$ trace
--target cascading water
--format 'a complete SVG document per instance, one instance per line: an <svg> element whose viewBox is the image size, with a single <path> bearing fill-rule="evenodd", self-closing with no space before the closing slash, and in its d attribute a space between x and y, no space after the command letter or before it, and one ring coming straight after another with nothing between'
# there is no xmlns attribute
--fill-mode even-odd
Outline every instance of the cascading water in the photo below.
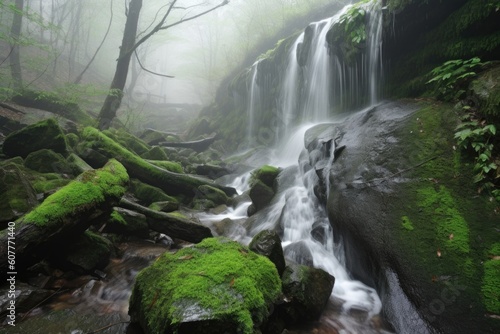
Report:
<svg viewBox="0 0 500 334"><path fill-rule="evenodd" d="M323 155L311 158L304 154L304 134L314 123L332 121L332 113L337 107L360 106L357 100L362 95L366 97L366 103L376 103L377 90L381 69L381 12L375 6L363 5L363 10L367 11L369 19L367 24L368 36L365 48L356 64L349 66L341 62L340 58L329 49L326 42L326 37L329 30L350 7L348 6L331 18L310 25L308 34L301 33L291 48L285 73L283 77L278 109L281 120L276 131L276 137L280 139L274 150L275 154L267 160L269 164L285 168L279 177L279 187L272 203L258 213L257 224L249 224L248 235L240 241L249 241L252 236L264 229L273 229L281 232L285 255L288 260L324 269L337 279L332 294L332 301L343 315L362 312L367 320L381 311L381 302L375 290L358 281L352 279L345 268L342 244L334 244L332 229L325 209L316 196L314 189L321 180L313 167L319 158L325 160L322 179L325 184L327 197L329 192L328 176L330 167L334 160L335 141L331 140L328 145L319 140L316 147L308 147L309 150L323 151ZM252 84L249 91L249 133L253 132L255 105L259 103L255 84L258 65L254 64L252 71ZM357 331L371 332L367 322L349 327ZM230 213L230 218L241 218L242 210L238 208ZM300 53L307 55L307 61L300 64L298 59ZM215 221L221 216L209 218ZM306 36L311 40L306 43ZM246 202L244 210L249 206Z"/></svg>
<svg viewBox="0 0 500 334"><path fill-rule="evenodd" d="M251 147L253 144L253 136L255 128L254 124L255 122L255 114L258 107L258 104L260 100L260 89L257 83L258 67L259 63L258 61L253 64L251 71L251 79L249 83L249 93L247 103L247 118L248 122L247 143L248 147Z"/></svg>

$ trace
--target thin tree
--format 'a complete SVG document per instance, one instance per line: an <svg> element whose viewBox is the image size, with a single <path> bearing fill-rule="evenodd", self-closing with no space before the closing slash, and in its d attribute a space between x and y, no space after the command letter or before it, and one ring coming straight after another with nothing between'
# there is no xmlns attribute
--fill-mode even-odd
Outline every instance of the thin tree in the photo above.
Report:
<svg viewBox="0 0 500 334"><path fill-rule="evenodd" d="M108 94L102 107L98 118L99 124L99 129L104 130L109 128L112 120L116 117L116 113L122 101L124 88L126 83L131 58L135 50L143 43L159 31L166 30L170 28L195 19L228 4L230 0L224 0L217 5L207 10L195 15L184 17L170 24L166 22L173 10L178 9L187 9L174 6L179 0L171 1L165 13L157 24L148 32L144 34L144 36L137 40L137 29L139 17L142 6L142 0L130 0L123 38L117 63L114 77Z"/></svg>
<svg viewBox="0 0 500 334"><path fill-rule="evenodd" d="M13 86L15 90L20 90L22 87L22 77L19 48L21 31L22 27L23 10L24 6L24 0L15 0L15 8L10 34L11 42L10 63L11 75L13 82Z"/></svg>

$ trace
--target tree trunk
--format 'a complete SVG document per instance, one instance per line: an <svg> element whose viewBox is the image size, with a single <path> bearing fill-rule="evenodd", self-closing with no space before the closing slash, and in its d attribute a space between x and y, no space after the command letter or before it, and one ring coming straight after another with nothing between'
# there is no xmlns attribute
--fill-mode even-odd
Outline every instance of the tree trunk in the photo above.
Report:
<svg viewBox="0 0 500 334"><path fill-rule="evenodd" d="M109 128L112 120L115 118L117 110L120 106L123 96L123 91L126 83L129 66L135 43L139 17L142 5L142 0L130 0L129 7L122 43L120 49L120 54L117 62L115 74L108 94L102 107L99 116L99 129L104 130Z"/></svg>
<svg viewBox="0 0 500 334"><path fill-rule="evenodd" d="M10 33L11 40L11 45L12 51L10 55L10 60L11 76L13 81L13 85L15 90L20 90L22 87L22 76L20 60L19 43L20 33L21 35L23 12L24 4L24 0L16 0L15 5L16 7Z"/></svg>

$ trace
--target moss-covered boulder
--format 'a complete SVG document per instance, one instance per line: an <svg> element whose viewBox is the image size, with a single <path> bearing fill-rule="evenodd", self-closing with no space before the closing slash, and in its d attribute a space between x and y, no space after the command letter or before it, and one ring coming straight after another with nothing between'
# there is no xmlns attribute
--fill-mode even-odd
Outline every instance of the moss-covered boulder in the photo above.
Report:
<svg viewBox="0 0 500 334"><path fill-rule="evenodd" d="M251 173L251 178L250 183L253 184L259 180L269 187L274 188L274 182L281 171L281 169L280 168L268 165L265 165L255 170Z"/></svg>
<svg viewBox="0 0 500 334"><path fill-rule="evenodd" d="M197 198L202 199L206 199L213 202L216 206L222 204L226 204L230 201L229 200L228 196L221 190L211 186L207 185L203 185L199 187L198 187L196 195Z"/></svg>
<svg viewBox="0 0 500 334"><path fill-rule="evenodd" d="M64 252L59 252L58 254L64 253L63 259L65 263L69 268L81 273L92 273L97 269L102 270L108 264L110 259L114 252L113 244L107 239L95 233L87 231L73 241L69 246L64 249Z"/></svg>
<svg viewBox="0 0 500 334"><path fill-rule="evenodd" d="M252 334L262 325L269 316L271 307L280 294L281 284L276 267L266 258L254 253L238 243L225 239L210 238L192 247L182 249L175 254L165 253L151 266L138 274L130 302L129 312L132 322L138 322L145 333L205 333L209 334L232 333Z"/></svg>
<svg viewBox="0 0 500 334"><path fill-rule="evenodd" d="M155 202L150 205L149 208L153 210L164 212L166 212L166 213L175 211L179 209L179 203L171 201L163 201L159 202Z"/></svg>
<svg viewBox="0 0 500 334"><path fill-rule="evenodd" d="M70 179L61 177L59 174L51 173L38 174L35 179L31 182L35 191L36 191L37 195L44 194L53 193L57 189L67 185L71 181Z"/></svg>
<svg viewBox="0 0 500 334"><path fill-rule="evenodd" d="M263 230L254 236L251 241L249 245L250 250L251 250L270 259L275 265L280 275L282 275L285 269L286 265L282 246L280 237L276 232L268 230Z"/></svg>
<svg viewBox="0 0 500 334"><path fill-rule="evenodd" d="M27 171L19 165L14 163L8 163L0 166L0 222L6 222L13 221L29 211L38 204L36 196L36 192L28 179Z"/></svg>
<svg viewBox="0 0 500 334"><path fill-rule="evenodd" d="M111 160L102 169L88 171L82 174L70 183L45 199L40 205L16 222L16 267L20 270L25 266L31 264L33 260L44 256L65 244L70 242L88 229L94 219L107 212L116 205L125 192L128 185L129 178L124 167L117 160ZM0 258L2 262L0 267L3 271L8 265L7 258L8 254L7 250L9 230L0 231Z"/></svg>
<svg viewBox="0 0 500 334"><path fill-rule="evenodd" d="M287 302L284 306L288 319L286 319L288 323L302 323L305 321L317 320L321 315L331 295L335 280L333 276L321 269L295 264L291 264L286 267L282 276L283 293Z"/></svg>
<svg viewBox="0 0 500 334"><path fill-rule="evenodd" d="M61 154L57 153L52 150L48 149L42 149L37 151L29 153L24 162L25 167L29 168L29 169L43 173L51 173L68 174L72 174L73 170L66 160Z"/></svg>
<svg viewBox="0 0 500 334"><path fill-rule="evenodd" d="M168 157L162 148L158 146L154 146L148 151L140 155L143 159L164 161L169 160Z"/></svg>
<svg viewBox="0 0 500 334"><path fill-rule="evenodd" d="M472 81L470 85L468 99L472 99L473 106L481 111L481 114L485 116L489 122L500 124L500 64L480 74L478 78Z"/></svg>
<svg viewBox="0 0 500 334"><path fill-rule="evenodd" d="M115 207L109 218L106 222L102 232L115 234L130 237L144 238L144 239L149 237L149 227L147 223L147 219L145 215L134 211L118 207Z"/></svg>
<svg viewBox="0 0 500 334"><path fill-rule="evenodd" d="M183 167L178 163L177 162L162 160L145 160L148 162L156 166L166 170L169 171L177 173L184 173Z"/></svg>
<svg viewBox="0 0 500 334"><path fill-rule="evenodd" d="M72 153L68 156L67 160L70 165L71 169L72 169L74 174L78 175L86 171L90 170L94 169L93 168L77 155L73 153Z"/></svg>
<svg viewBox="0 0 500 334"><path fill-rule="evenodd" d="M174 197L168 195L162 190L156 187L144 183L134 179L130 184L130 190L139 201L144 205L148 206L154 202L163 202L161 201L178 202Z"/></svg>
<svg viewBox="0 0 500 334"><path fill-rule="evenodd" d="M65 155L67 154L67 145L64 133L58 124L56 120L51 118L28 126L7 136L3 145L3 150L4 154L10 157L20 156L24 158L30 153L43 149L50 149L57 153Z"/></svg>

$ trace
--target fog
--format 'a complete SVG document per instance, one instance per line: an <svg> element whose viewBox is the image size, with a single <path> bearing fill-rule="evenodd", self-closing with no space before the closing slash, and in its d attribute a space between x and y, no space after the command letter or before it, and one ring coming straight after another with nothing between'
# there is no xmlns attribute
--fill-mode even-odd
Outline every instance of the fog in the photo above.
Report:
<svg viewBox="0 0 500 334"><path fill-rule="evenodd" d="M134 55L130 64L125 96L128 101L143 101L200 104L210 103L222 78L235 69L245 64L247 55L265 51L259 49L259 43L268 38L282 38L293 32L293 22L303 17L314 11L318 12L324 6L339 1L317 0L231 0L228 4L198 18L156 33L136 50L138 58L145 69L156 73L174 77L168 78L151 74L142 69ZM44 89L54 89L74 81L91 59L95 57L82 79L81 84L90 84L104 91L109 85L113 77L123 35L129 0L25 0L21 50L21 65L29 86ZM170 1L149 0L143 2L138 27L137 39L148 33L160 20L169 8ZM168 24L194 16L224 2L223 0L178 0L166 20ZM0 1L2 60L9 55L7 35L12 21L12 11L7 10L15 1ZM0 71L6 71L4 63Z"/></svg>

